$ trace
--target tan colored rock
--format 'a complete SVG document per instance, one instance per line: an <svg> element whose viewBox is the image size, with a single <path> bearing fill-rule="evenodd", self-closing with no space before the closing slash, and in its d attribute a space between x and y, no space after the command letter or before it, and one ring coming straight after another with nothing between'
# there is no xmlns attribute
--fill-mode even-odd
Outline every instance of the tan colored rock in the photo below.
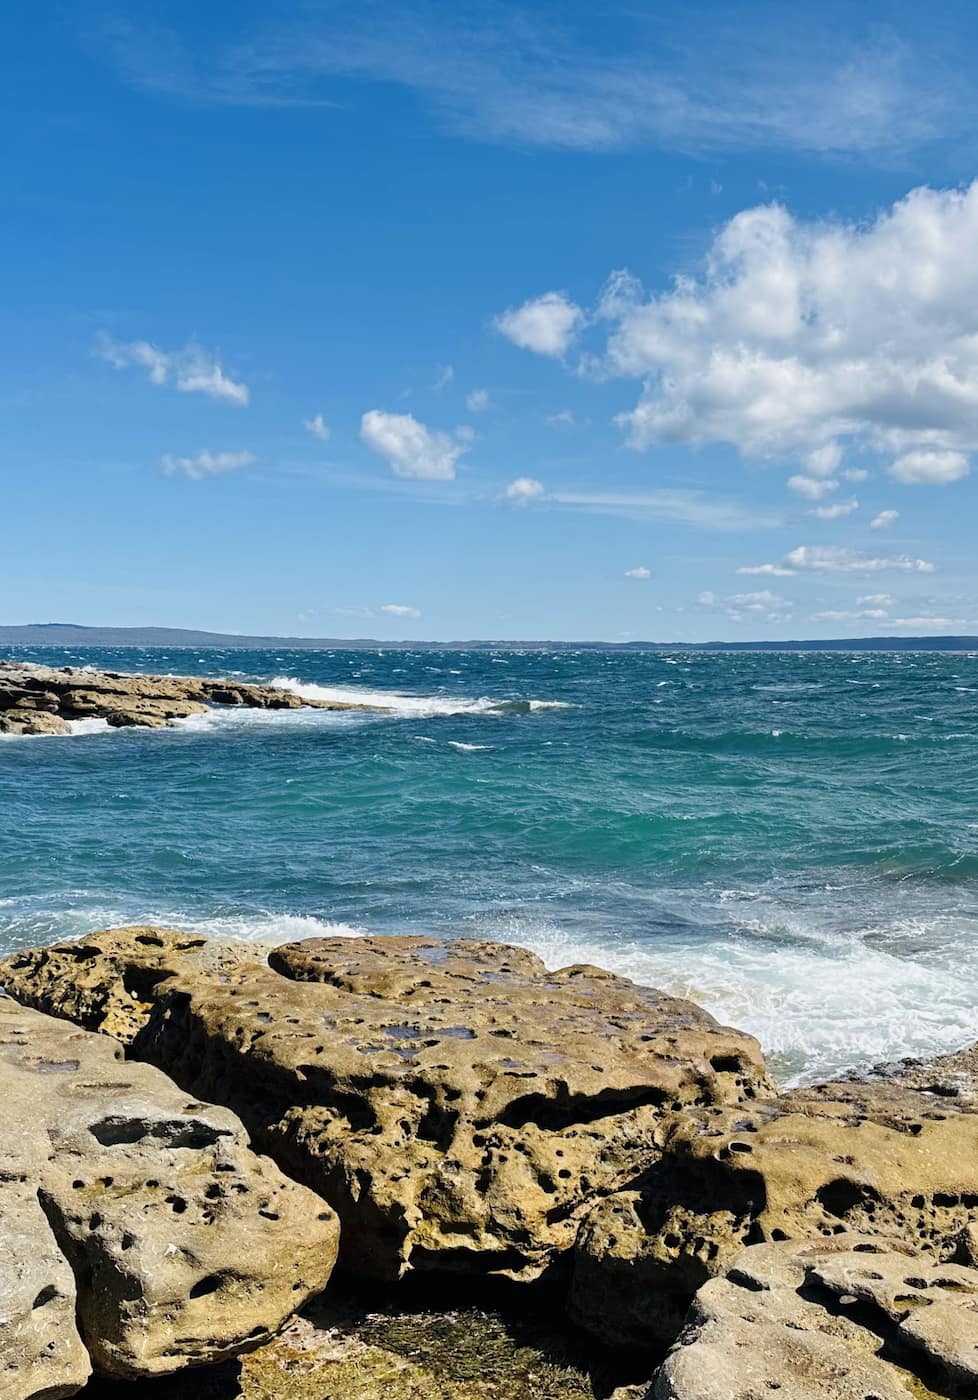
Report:
<svg viewBox="0 0 978 1400"><path fill-rule="evenodd" d="M41 1015L4 998L0 1000L0 1141L35 1187L51 1230L76 1279L78 1328L97 1369L109 1375L140 1379L229 1358L269 1340L302 1302L325 1285L335 1260L338 1230L334 1214L312 1192L287 1180L272 1163L253 1154L241 1125L230 1112L191 1100L151 1066L124 1062L118 1042ZM71 1294L59 1284L59 1297Z"/></svg>
<svg viewBox="0 0 978 1400"><path fill-rule="evenodd" d="M178 719L205 712L214 705L277 709L311 708L346 711L378 711L382 706L306 699L272 686L208 678L159 676L93 671L72 667L54 668L25 663L0 662L0 733L25 734L66 733L71 719L104 718L113 727L141 726L159 729Z"/></svg>
<svg viewBox="0 0 978 1400"><path fill-rule="evenodd" d="M73 1274L57 1244L41 1206L32 1174L26 1172L18 1142L7 1139L0 1143L0 1395L6 1400L62 1400L77 1393L88 1379L92 1368L75 1321L76 1292Z"/></svg>
<svg viewBox="0 0 978 1400"><path fill-rule="evenodd" d="M322 939L275 948L267 965L167 930L97 934L81 943L14 955L0 972L11 992L52 1013L78 1016L89 1027L146 1025L133 1039L134 1052L160 1066L191 1092L226 1103L242 1116L260 1147L331 1202L341 1217L343 1260L353 1271L392 1278L409 1268L538 1279L572 1249L582 1216L605 1194L625 1186L660 1158L659 1135L672 1114L696 1105L750 1101L766 1084L760 1053L752 1038L723 1028L693 1005L585 966L551 972L528 950L487 943L406 938Z"/></svg>
<svg viewBox="0 0 978 1400"><path fill-rule="evenodd" d="M843 1400L891 1400L957 1393L973 1395L978 1381L978 1271L951 1264L929 1264L866 1236L842 1235L825 1240L753 1246L739 1254L725 1276L709 1281L696 1296L683 1332L656 1379L652 1400L757 1400L775 1391L797 1400L820 1400L824 1395Z"/></svg>
<svg viewBox="0 0 978 1400"><path fill-rule="evenodd" d="M44 710L37 710L27 706L18 706L0 713L0 733L27 736L50 735L62 735L70 733L70 724L58 715Z"/></svg>
<svg viewBox="0 0 978 1400"><path fill-rule="evenodd" d="M966 1096L956 1098L888 1080L804 1088L736 1109L716 1106L675 1116L663 1157L632 1190L601 1202L583 1224L577 1247L570 1305L578 1320L609 1341L638 1343L668 1340L693 1289L723 1271L744 1245L768 1241L810 1239L852 1231L898 1240L907 1251L946 1260L962 1251L962 1233L978 1220L978 1105ZM640 1299L655 1300L643 1310Z"/></svg>

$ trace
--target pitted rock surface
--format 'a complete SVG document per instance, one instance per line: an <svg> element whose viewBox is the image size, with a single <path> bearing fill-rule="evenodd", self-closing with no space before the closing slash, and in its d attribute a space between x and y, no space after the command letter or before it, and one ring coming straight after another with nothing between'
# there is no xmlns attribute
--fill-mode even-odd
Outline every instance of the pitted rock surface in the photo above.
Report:
<svg viewBox="0 0 978 1400"><path fill-rule="evenodd" d="M974 1396L978 1369L978 1271L954 1265L924 1264L874 1238L845 1235L826 1240L757 1245L738 1254L725 1276L712 1279L697 1293L682 1334L657 1375L649 1400L759 1400L775 1393L796 1400L920 1400L932 1396Z"/></svg>
<svg viewBox="0 0 978 1400"><path fill-rule="evenodd" d="M165 727L173 720L203 713L215 705L276 709L319 708L333 710L366 710L380 708L347 702L306 699L272 686L217 679L128 674L66 667L56 668L26 663L0 662L0 733L19 735L64 734L70 732L70 720L102 718L112 727Z"/></svg>
<svg viewBox="0 0 978 1400"><path fill-rule="evenodd" d="M146 1020L133 1040L133 1053L163 1068L189 1091L225 1103L242 1116L259 1146L333 1205L341 1217L343 1262L361 1274L391 1279L410 1268L499 1274L530 1282L572 1249L582 1215L603 1195L628 1185L660 1157L659 1137L671 1116L692 1107L745 1102L767 1089L760 1052L752 1038L719 1026L693 1005L587 966L551 972L528 950L487 943L406 938L315 939L274 949L267 963L211 954L171 931L106 933L8 959L0 972L12 993L56 1014L79 1015L72 977L87 987L88 1025L97 1025L96 1002L107 1025Z"/></svg>
<svg viewBox="0 0 978 1400"><path fill-rule="evenodd" d="M122 1377L146 1378L235 1356L270 1339L306 1298L324 1287L336 1258L338 1227L327 1205L250 1150L242 1125L229 1111L193 1101L149 1065L124 1062L120 1044L0 998L0 1128L4 1173L30 1184L37 1230L33 1272L14 1276L39 1280L32 1332L47 1324L60 1331L56 1359L71 1361L74 1319L97 1371ZM0 1277L4 1291L18 1248L6 1235L18 1222L4 1211ZM18 1346L17 1337L0 1329L0 1374ZM24 1394L48 1395L42 1385Z"/></svg>
<svg viewBox="0 0 978 1400"><path fill-rule="evenodd" d="M76 1324L76 1293L73 1273L57 1244L41 1205L33 1172L26 1168L19 1142L5 1137L0 1143L0 1364L0 1395L6 1400L61 1400L78 1392L91 1374L91 1364Z"/></svg>
<svg viewBox="0 0 978 1400"><path fill-rule="evenodd" d="M956 1098L893 1080L831 1084L798 1090L739 1109L716 1107L693 1110L675 1118L663 1156L633 1189L602 1200L582 1226L576 1253L571 1306L578 1320L609 1340L641 1343L670 1339L691 1293L709 1278L722 1272L743 1246L768 1241L826 1238L846 1230L888 1238L932 1261L966 1256L968 1231L978 1220L978 1104L965 1095Z"/></svg>

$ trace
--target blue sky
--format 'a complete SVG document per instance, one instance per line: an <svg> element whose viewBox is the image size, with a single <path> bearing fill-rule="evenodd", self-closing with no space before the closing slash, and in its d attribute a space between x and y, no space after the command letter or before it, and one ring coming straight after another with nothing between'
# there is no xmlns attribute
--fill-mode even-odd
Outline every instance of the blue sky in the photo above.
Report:
<svg viewBox="0 0 978 1400"><path fill-rule="evenodd" d="M974 534L978 439L978 234L976 48L971 8L949 4L694 5L232 3L69 6L38 0L9 14L1 62L5 111L3 384L4 478L3 620L168 625L316 636L711 639L978 631Z"/></svg>

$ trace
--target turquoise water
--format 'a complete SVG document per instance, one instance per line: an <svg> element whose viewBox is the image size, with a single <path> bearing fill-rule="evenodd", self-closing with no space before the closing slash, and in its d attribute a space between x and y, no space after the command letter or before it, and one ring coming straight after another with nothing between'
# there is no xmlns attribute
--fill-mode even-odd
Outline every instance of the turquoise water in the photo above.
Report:
<svg viewBox="0 0 978 1400"><path fill-rule="evenodd" d="M359 930L496 937L532 946L552 964L590 960L697 1000L725 1020L755 1033L787 1081L867 1065L885 1058L955 1048L978 1036L978 655L966 654L192 652L51 649L17 655L48 664L275 679L302 693L382 700L396 706L391 716L221 711L164 731L110 730L88 721L70 738L7 739L0 744L0 947L7 949L128 921L154 921L265 940Z"/></svg>

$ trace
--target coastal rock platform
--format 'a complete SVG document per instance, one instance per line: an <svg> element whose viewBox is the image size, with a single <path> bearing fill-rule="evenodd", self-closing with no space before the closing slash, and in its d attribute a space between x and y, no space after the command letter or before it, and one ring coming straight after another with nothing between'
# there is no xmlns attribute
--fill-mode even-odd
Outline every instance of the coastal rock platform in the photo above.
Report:
<svg viewBox="0 0 978 1400"><path fill-rule="evenodd" d="M128 1056L121 1071L169 1075L173 1094L221 1103L304 1197L283 1233L305 1247L304 1218L339 1219L341 1287L386 1291L405 1301L380 1324L335 1325L336 1283L281 1335L252 1352L214 1391L215 1400L524 1399L760 1400L775 1392L786 1400L925 1400L978 1398L978 1051L783 1093L768 1079L757 1043L688 1003L587 965L550 971L527 949L470 940L338 936L268 947L135 926L14 954L0 964L0 978L27 1015ZM517 1317L544 1306L571 1324L569 1336L623 1362L612 1385L599 1385L581 1370L501 1347L495 1372L470 1368L464 1337L479 1330L473 1313L411 1314L419 1289L447 1288L469 1298L502 1287ZM85 1210L66 1210L54 1242L88 1239ZM453 1338L424 1358L421 1334ZM104 1372L126 1367L96 1358Z"/></svg>
<svg viewBox="0 0 978 1400"><path fill-rule="evenodd" d="M25 663L0 662L0 733L19 735L68 734L73 720L103 719L112 727L164 728L175 720L203 713L217 705L279 710L307 708L346 711L375 710L379 707L346 702L307 699L276 687L229 680L104 672L70 667L56 668Z"/></svg>
<svg viewBox="0 0 978 1400"><path fill-rule="evenodd" d="M495 1275L532 1283L571 1255L583 1217L605 1194L625 1187L660 1158L663 1128L676 1114L699 1106L743 1104L771 1090L754 1039L723 1027L691 1004L584 965L551 972L528 950L483 942L386 937L314 939L273 948L267 960L244 944L214 944L169 930L134 928L17 954L0 971L10 993L51 1014L69 1016L90 1029L107 1029L191 1093L227 1104L242 1118L258 1147L331 1204L341 1219L341 1262L357 1274L390 1281L408 1271Z"/></svg>

